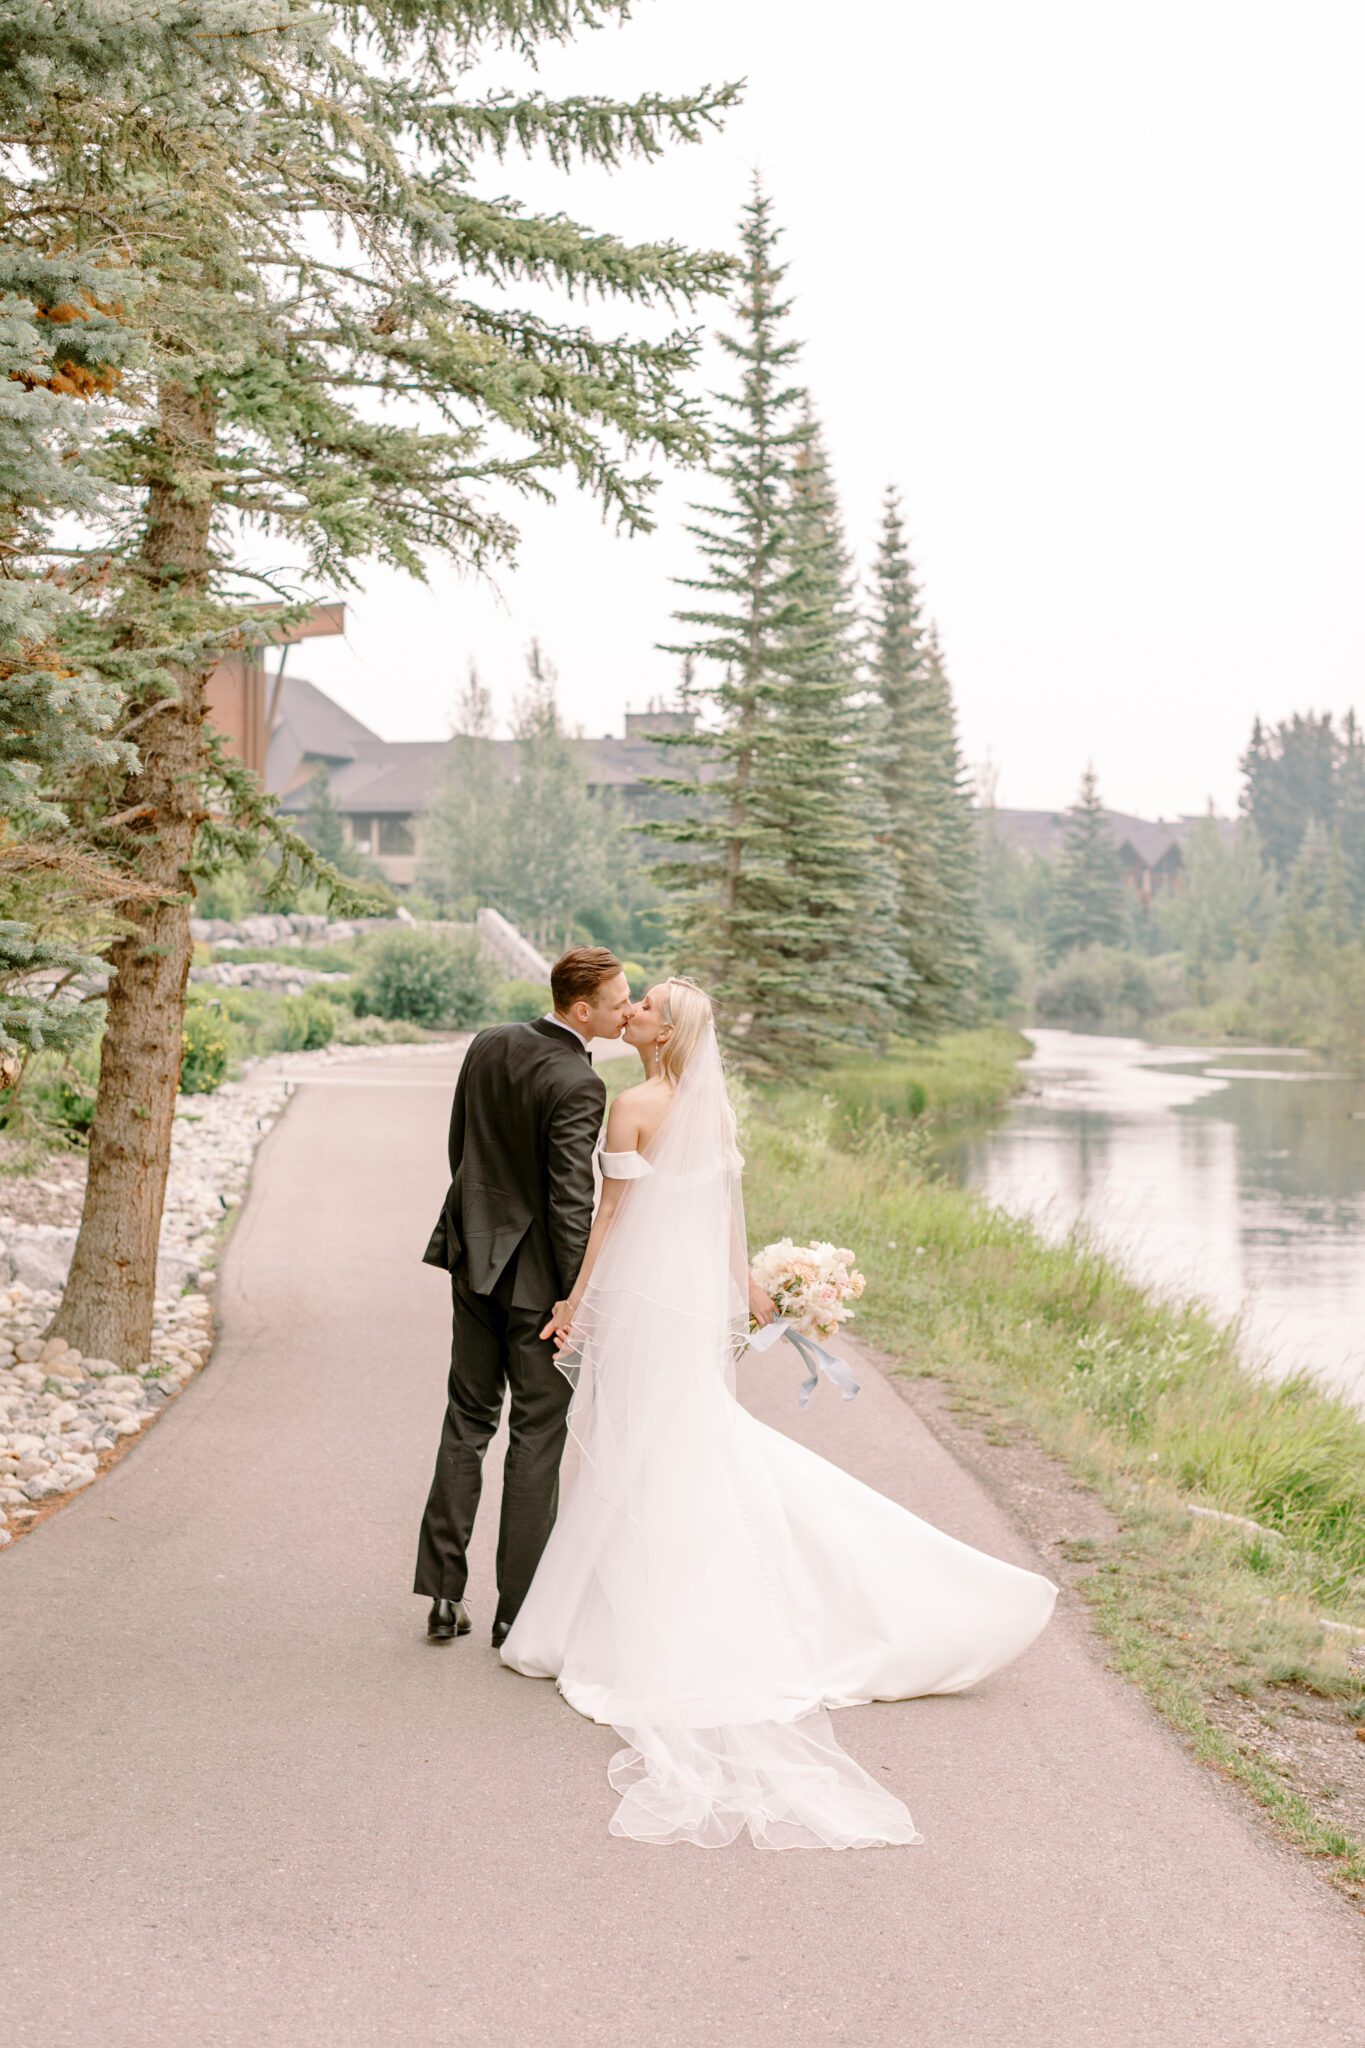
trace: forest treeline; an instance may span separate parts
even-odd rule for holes
[[[1042,1021],[1086,1026],[1159,1022],[1166,1033],[1309,1047],[1356,1066],[1365,1065],[1365,734],[1352,711],[1340,719],[1309,711],[1268,726],[1257,719],[1241,761],[1242,791],[1237,820],[1202,819],[1189,839],[1173,886],[1157,886],[1147,902],[1125,881],[1092,769],[1068,814],[1064,846],[1054,862],[1007,845],[987,805],[982,815],[982,889],[986,937],[983,999],[998,1014],[1030,1013]]]

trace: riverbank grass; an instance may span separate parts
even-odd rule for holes
[[[839,1065],[820,1077],[817,1091],[835,1107],[846,1133],[856,1136],[881,1120],[932,1127],[978,1120],[991,1114],[1027,1085],[1021,1064],[1033,1051],[1029,1040],[1010,1027],[997,1025],[957,1033],[930,1046],[895,1040],[884,1055]]]
[[[1123,1670],[1189,1738],[1197,1754],[1242,1782],[1347,1890],[1365,1895],[1365,1802],[1342,1792],[1329,1761],[1315,1790],[1275,1759],[1275,1728],[1296,1713],[1320,1722],[1323,1745],[1340,1762],[1365,1718],[1365,1667],[1352,1656],[1365,1631],[1365,1417],[1303,1376],[1275,1382],[1241,1363],[1235,1335],[1197,1304],[1158,1298],[1077,1235],[1059,1244],[925,1172],[923,1143],[885,1113],[880,1064],[867,1063],[865,1113],[848,1113],[855,1070],[845,1069],[839,1090],[781,1091],[748,1103],[743,1127],[750,1238],[824,1236],[855,1247],[869,1282],[855,1328],[896,1359],[902,1372],[947,1380],[960,1407],[994,1430],[1023,1430],[1104,1501],[1118,1533],[1073,1552],[1087,1574],[1077,1582]],[[939,1101],[953,1099],[953,1040],[934,1049]]]

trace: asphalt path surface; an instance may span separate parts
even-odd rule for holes
[[[762,2044],[1018,2044],[1270,2048],[1365,2043],[1365,1924],[1178,1742],[1102,1660],[1068,1598],[1028,1655],[969,1695],[858,1709],[836,1717],[844,1745],[903,1794],[926,1841],[916,1848],[842,1853],[658,1850],[609,1838],[611,1732],[580,1720],[545,1683],[507,1672],[488,1645],[498,1459],[491,1458],[470,1594],[475,1634],[445,1649],[424,1642],[424,1607],[406,1590],[443,1407],[449,1307],[445,1278],[418,1260],[444,1186],[444,1134],[455,1059],[336,1067],[303,1086],[264,1147],[221,1277],[219,1345],[210,1366],[117,1468],[0,1559],[0,1710],[5,1771],[0,1909],[0,2037],[18,2048],[463,2048],[463,2044]],[[965,1540],[1047,1571],[1000,1509],[875,1370],[848,1405],[824,1388],[806,1413],[797,1408],[798,1360],[777,1354],[747,1372],[744,1395],[757,1412]]]

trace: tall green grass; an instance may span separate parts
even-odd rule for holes
[[[995,1025],[956,1033],[930,1046],[895,1040],[884,1055],[840,1064],[819,1076],[818,1091],[832,1103],[845,1130],[857,1134],[879,1120],[936,1125],[984,1118],[1025,1085],[1018,1063],[1032,1051],[1027,1039],[1007,1026]]]
[[[1302,1376],[1274,1382],[1241,1363],[1235,1335],[1198,1304],[1164,1300],[1128,1278],[1113,1260],[1078,1237],[1050,1244],[1027,1223],[990,1209],[974,1194],[931,1180],[885,1125],[846,1146],[831,1142],[824,1103],[788,1097],[751,1105],[745,1128],[747,1222],[755,1242],[786,1234],[830,1236],[855,1247],[869,1284],[855,1327],[910,1364],[1006,1399],[1054,1449],[1087,1448],[1090,1468],[1256,1521],[1281,1536],[1301,1582],[1321,1604],[1365,1623],[1365,1416]]]

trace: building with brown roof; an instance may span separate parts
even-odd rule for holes
[[[1117,846],[1125,880],[1146,904],[1159,894],[1179,892],[1187,848],[1203,819],[1185,814],[1174,820],[1150,820],[1106,810],[1103,815]],[[996,808],[983,815],[983,821],[1005,845],[1049,861],[1057,860],[1063,848],[1068,822],[1068,813]],[[1217,819],[1218,828],[1228,840],[1236,836],[1235,820]]]
[[[414,883],[418,864],[417,827],[445,770],[449,741],[385,742],[308,680],[285,674],[266,761],[265,779],[283,814],[298,818],[308,810],[311,784],[320,767],[326,772],[332,800],[357,848],[373,856],[390,885],[401,890]],[[624,737],[580,738],[573,743],[583,750],[589,788],[614,794],[633,817],[656,815],[666,800],[648,782],[667,767],[650,734],[693,727],[693,716],[656,707],[643,712],[626,711]],[[498,770],[513,780],[516,775],[516,742],[505,740],[488,743]]]
[[[277,796],[281,813],[298,818],[308,809],[310,785],[319,768],[326,772],[333,801],[355,845],[373,857],[390,885],[403,891],[417,879],[419,823],[446,769],[449,740],[386,742],[309,680],[285,673],[271,692],[277,701],[265,764],[265,786]],[[650,783],[671,765],[650,735],[695,728],[695,716],[657,706],[625,713],[623,736],[579,737],[590,789],[614,795],[633,818],[661,816],[671,801]],[[1110,810],[1104,814],[1117,844],[1126,882],[1148,903],[1156,893],[1178,891],[1188,844],[1201,821],[1196,817],[1152,821]],[[1067,812],[995,808],[983,817],[1004,843],[1051,861],[1059,856],[1067,828]],[[490,753],[498,771],[514,781],[518,770],[515,741],[490,741]],[[1218,821],[1228,838],[1237,830],[1233,821]]]

